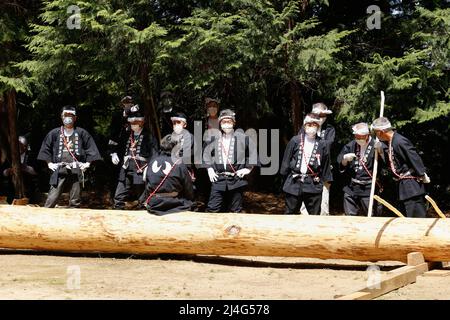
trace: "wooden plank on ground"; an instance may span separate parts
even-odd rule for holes
[[[424,276],[429,277],[443,277],[450,276],[450,270],[432,270],[430,271],[426,272],[422,275]]]
[[[400,288],[407,285],[415,282],[417,277],[417,271],[416,267],[412,266],[405,266],[391,271],[387,273],[385,277],[377,284],[372,285],[371,288],[367,287],[363,289],[348,295],[342,296],[337,298],[337,300],[368,300],[376,298],[389,292]]]

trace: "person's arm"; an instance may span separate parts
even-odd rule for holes
[[[401,155],[407,162],[409,167],[414,169],[416,175],[420,177],[424,176],[426,172],[426,169],[422,159],[413,145],[409,140],[405,138],[406,139],[402,139],[402,143],[399,143],[398,145]]]
[[[291,139],[286,147],[281,165],[280,170],[280,174],[283,176],[287,176],[290,172],[290,162],[293,156],[294,151],[296,143],[295,141],[295,137]]]

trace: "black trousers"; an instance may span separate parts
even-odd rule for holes
[[[420,218],[425,218],[426,216],[425,199],[424,195],[420,195],[412,198],[401,201],[402,205],[407,217]]]
[[[347,193],[344,193],[344,198],[343,202],[344,210],[346,215],[355,216],[360,215],[367,216],[370,198],[370,196],[361,196],[351,195]],[[373,206],[373,216],[381,216],[383,211],[382,205],[374,201]]]
[[[212,187],[206,210],[208,212],[233,212],[237,213],[242,211],[242,207],[244,187],[236,188],[237,189],[223,191],[215,190]]]
[[[65,189],[66,188],[70,187],[69,200],[69,207],[78,207],[81,203],[81,189],[77,174],[73,174],[69,172],[70,173],[60,175],[58,178],[58,184],[56,187],[52,186],[50,188],[47,199],[44,206],[48,208],[54,208],[56,205],[59,198]]]
[[[124,181],[119,181],[117,185],[114,197],[114,208],[119,209],[125,209],[125,201],[129,201],[138,200],[141,205],[146,199],[144,199],[145,195],[145,184],[133,184],[133,174],[131,173],[126,175]]]
[[[319,215],[321,210],[322,193],[315,194],[311,193],[302,193],[298,196],[293,195],[286,193],[285,202],[286,205],[285,214],[298,214],[301,206],[302,202],[304,202],[308,214],[313,215]]]

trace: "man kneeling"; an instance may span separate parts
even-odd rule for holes
[[[177,157],[171,157],[171,153],[178,141],[172,139],[171,135],[166,135],[161,142],[161,151],[159,155],[151,160],[144,174],[144,178],[148,182],[146,188],[146,194],[150,194],[146,202],[146,207],[149,212],[159,215],[184,211],[191,210],[193,203],[192,201],[194,197],[192,180],[186,165],[182,163],[181,158]]]

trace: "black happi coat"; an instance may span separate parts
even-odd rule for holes
[[[131,131],[129,122],[127,117],[129,110],[123,110],[114,113],[111,122],[110,126],[109,131],[110,138],[108,143],[109,151],[114,152],[110,149],[112,149],[119,144],[123,137],[129,135],[130,131]]]
[[[426,171],[426,169],[422,160],[410,140],[395,131],[393,136],[390,149],[389,143],[383,142],[384,159],[387,164],[389,171],[393,174],[393,178],[397,180],[399,178],[397,175],[402,176],[409,172],[408,176],[418,178],[424,175]],[[425,194],[425,188],[422,182],[418,182],[417,179],[400,179],[398,182],[398,196],[401,201]],[[391,148],[392,157],[388,156]]]
[[[211,189],[220,191],[233,190],[248,185],[248,182],[244,179],[237,176],[227,176],[220,174],[225,172],[232,173],[244,168],[251,169],[256,166],[259,166],[259,162],[257,156],[257,151],[256,144],[250,141],[250,137],[246,135],[240,130],[234,132],[228,151],[227,149],[228,159],[223,159],[222,154],[222,139],[216,136],[212,136],[210,143],[207,144],[204,149],[204,160],[206,169],[213,168],[219,176],[217,181],[212,184]],[[226,163],[226,170],[224,167],[224,163]]]
[[[73,133],[74,141],[74,155],[78,162],[91,162],[99,160],[102,160],[100,154],[93,138],[85,129],[76,126]],[[62,161],[63,150],[65,146],[63,142],[63,132],[62,134],[63,127],[59,127],[50,131],[44,139],[39,152],[37,159],[48,162],[58,163]],[[58,177],[61,167],[60,167],[51,174],[50,181],[50,185],[57,186],[58,182]],[[81,176],[81,170],[78,168],[74,168],[71,172],[77,173],[80,180]]]
[[[149,204],[149,211],[161,215],[167,213],[171,213],[190,210],[192,206],[194,197],[193,184],[186,165],[178,159],[172,159],[170,154],[163,153],[153,158],[149,164],[146,175],[147,186],[146,187],[146,194],[150,195],[156,190],[156,192],[150,199]],[[176,192],[176,196],[167,197],[163,196],[161,197],[157,194],[169,193],[173,193]],[[164,178],[168,174],[166,180],[161,184]],[[156,189],[161,183],[160,189]]]
[[[181,158],[183,162],[188,168],[189,170],[193,170],[194,144],[194,137],[188,130],[183,130],[181,137],[178,141],[177,145],[175,146],[173,152],[172,150],[173,155],[176,159]],[[173,139],[178,136],[172,133],[172,137]]]
[[[320,128],[320,134],[318,131],[318,137],[322,139],[323,143],[325,143],[329,149],[334,142],[335,140],[335,128],[326,121]],[[301,134],[305,134],[304,127],[302,127],[299,132],[299,136]]]
[[[131,150],[132,139],[134,139],[134,133],[131,129],[128,135],[122,135],[118,145],[112,147],[111,151],[117,153],[120,160],[121,169],[119,175],[119,181],[125,181],[127,173],[132,172],[133,176],[133,184],[144,184],[143,177],[143,170],[151,159],[157,155],[158,145],[156,139],[144,127],[136,141],[135,151]],[[136,162],[130,157],[132,155],[136,157]],[[139,170],[136,165],[137,161],[138,165],[142,170]],[[124,160],[126,156],[128,160]]]
[[[309,166],[314,173],[313,175],[308,168],[308,172],[303,183],[299,177],[293,178],[293,174],[301,174],[301,163],[304,161],[302,152],[300,152],[305,138],[303,133],[292,138],[288,144],[285,151],[280,170],[281,175],[285,176],[286,178],[283,188],[283,192],[298,196],[303,192],[317,194],[322,193],[324,182],[330,182],[333,180],[331,171],[330,162],[329,149],[326,143],[321,139],[316,137],[315,145],[311,156],[308,163]],[[314,177],[318,177],[320,181],[314,181]]]
[[[366,181],[368,182],[372,180],[373,168],[375,156],[375,150],[374,146],[375,140],[371,138],[362,157],[360,153],[361,148],[355,140],[350,142],[344,146],[337,158],[337,160],[339,167],[341,173],[348,172],[351,178],[361,181]],[[363,185],[350,181],[343,189],[344,192],[352,196],[368,197],[370,196],[371,184]],[[347,166],[343,166],[341,163],[345,154],[348,153],[355,153],[357,157],[347,164]]]

